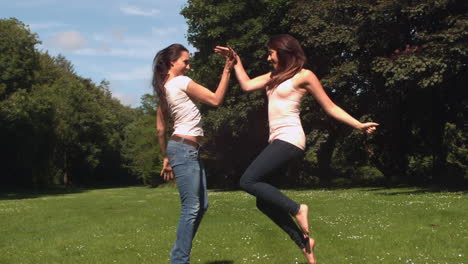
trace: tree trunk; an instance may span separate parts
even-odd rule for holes
[[[319,170],[320,178],[321,182],[326,183],[330,183],[331,179],[333,178],[334,174],[331,168],[331,159],[340,133],[336,130],[331,130],[327,139],[325,143],[321,144],[319,149],[317,152],[317,158]]]
[[[69,186],[70,182],[68,173],[67,158],[67,151],[65,151],[63,159],[64,164],[63,169],[64,167],[63,178],[63,183],[65,186]]]

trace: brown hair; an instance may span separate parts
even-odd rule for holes
[[[180,57],[183,51],[188,51],[183,45],[179,44],[173,44],[159,51],[156,55],[153,61],[153,77],[152,84],[154,91],[158,98],[158,103],[161,107],[162,112],[165,119],[168,117],[168,105],[166,96],[165,83],[168,77],[168,73],[171,67],[171,63],[177,61]]]
[[[267,84],[267,89],[273,89],[286,80],[291,78],[300,71],[306,62],[306,57],[302,48],[298,40],[287,34],[273,35],[266,44],[267,48],[275,50],[277,53],[278,61],[278,65],[277,69],[273,70],[271,74],[271,80]]]

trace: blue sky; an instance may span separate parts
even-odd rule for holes
[[[71,61],[77,74],[86,78],[91,78],[97,85],[104,79],[110,82],[111,90],[114,97],[119,99],[124,105],[138,106],[142,95],[146,93],[152,93],[151,82],[151,69],[153,57],[157,51],[173,43],[179,43],[185,45],[192,53],[196,50],[186,41],[187,26],[185,18],[179,14],[187,0],[82,0],[74,1],[52,0],[0,0],[0,18],[7,18],[14,17],[30,26],[32,32],[37,33],[42,44],[36,47],[40,50],[47,51],[53,56],[61,54]]]

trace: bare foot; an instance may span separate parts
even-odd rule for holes
[[[298,223],[299,227],[305,235],[309,235],[308,216],[308,206],[304,204],[300,204],[300,208],[298,212],[295,216],[296,222]]]
[[[316,264],[316,262],[314,254],[315,240],[309,237],[309,242],[310,250],[307,250],[307,248],[303,248],[302,251],[304,255],[308,261],[309,264]],[[311,252],[308,252],[309,251]]]

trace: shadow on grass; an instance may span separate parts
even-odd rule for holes
[[[400,195],[420,195],[424,194],[433,193],[460,192],[467,196],[468,193],[468,189],[466,186],[462,186],[455,188],[431,187],[405,186],[387,186],[389,187],[382,186],[378,187],[374,186],[349,186],[345,187],[341,186],[328,186],[306,187],[302,187],[280,186],[280,190],[297,191],[311,191],[318,190],[335,191],[357,189],[361,189],[362,192],[375,192],[375,195],[391,196]],[[233,189],[235,188],[227,189],[217,188],[213,188],[208,191],[215,192],[223,192],[225,193],[243,191],[240,189]]]
[[[16,200],[37,198],[45,196],[63,195],[70,194],[74,194],[87,192],[93,190],[129,187],[131,186],[111,186],[89,187],[86,188],[82,187],[74,187],[56,186],[52,187],[43,189],[19,189],[15,188],[5,189],[6,188],[0,189],[0,200]]]
[[[220,261],[211,261],[204,263],[207,264],[234,264],[234,261],[230,260],[222,260]],[[302,263],[298,263],[301,264],[307,264],[307,262],[300,262]]]
[[[214,192],[233,192],[242,191],[239,187],[238,189],[232,188],[228,188],[224,189],[220,188],[211,188],[213,189],[208,189],[209,191]]]
[[[388,188],[384,187],[375,187],[367,189],[362,190],[368,192],[380,192],[375,194],[379,195],[391,196],[398,195],[418,195],[430,193],[434,193],[455,192],[463,192],[463,194],[468,194],[468,191],[464,188],[451,188],[429,187],[413,187],[407,186],[409,187],[401,187],[397,188],[393,187]],[[399,189],[403,189],[401,191],[397,190]]]
[[[16,200],[27,199],[38,198],[44,196],[61,195],[77,193],[82,193],[88,191],[87,189],[75,188],[68,188],[62,187],[64,188],[58,188],[39,190],[16,189],[10,190],[0,190],[0,200]]]

